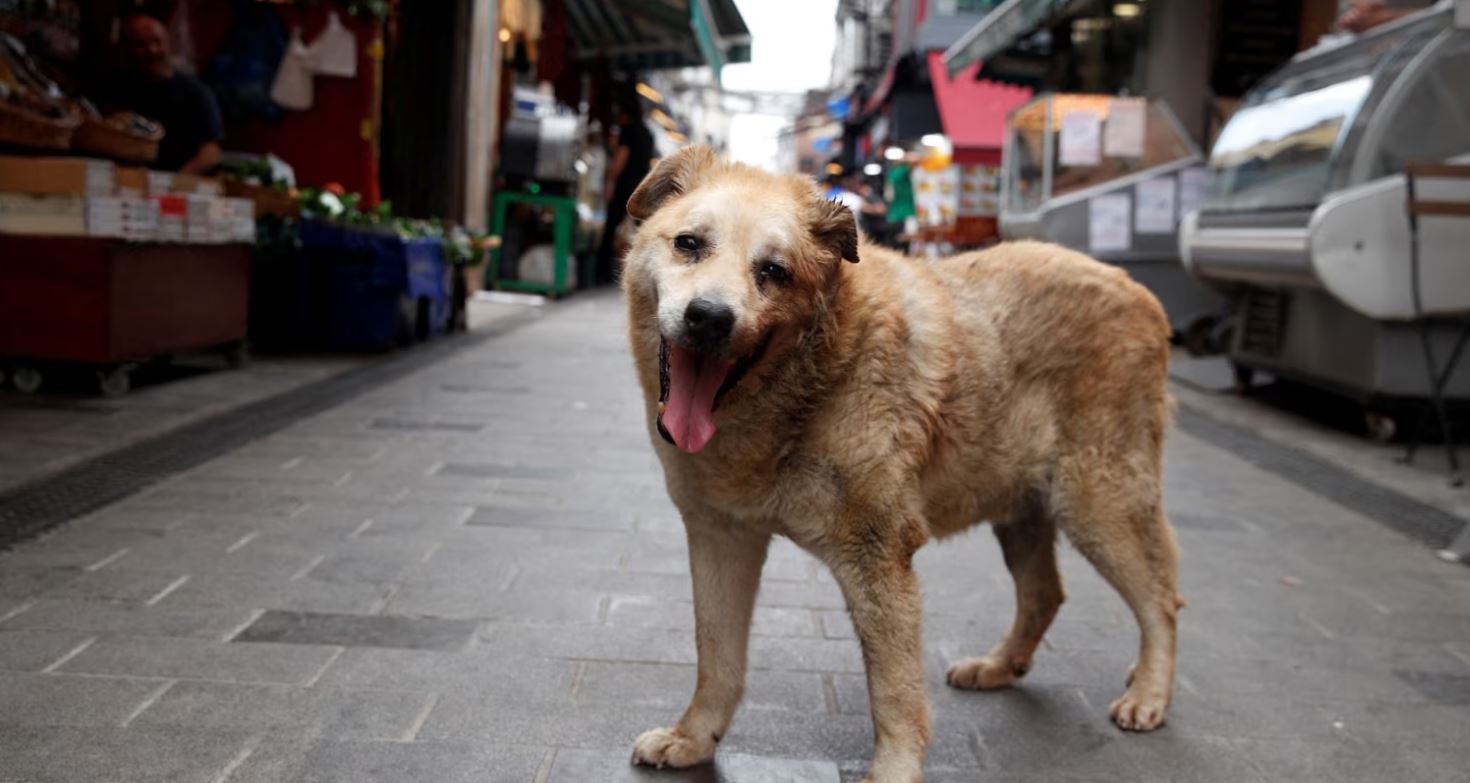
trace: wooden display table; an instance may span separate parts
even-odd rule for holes
[[[242,360],[247,324],[250,247],[242,244],[222,245],[141,244],[95,238],[0,235],[0,365],[8,365],[14,385],[25,392],[40,386],[43,369],[53,364],[78,364],[96,368],[103,393],[120,395],[129,389],[128,373],[137,362],[185,352],[222,348],[232,360]]]

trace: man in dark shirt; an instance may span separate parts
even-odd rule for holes
[[[127,19],[122,28],[123,43],[130,64],[114,100],[116,107],[134,112],[163,125],[165,133],[155,166],[160,169],[192,174],[203,174],[217,165],[220,157],[220,140],[223,136],[221,115],[215,98],[207,86],[195,77],[178,71],[173,62],[166,27],[155,18],[139,14]]]
[[[604,191],[607,209],[597,267],[596,282],[602,284],[614,282],[617,277],[618,265],[616,236],[618,228],[625,218],[627,201],[651,169],[653,159],[656,153],[654,138],[644,123],[642,110],[637,94],[630,85],[616,93],[615,117],[617,124],[613,146],[607,169],[607,179]]]

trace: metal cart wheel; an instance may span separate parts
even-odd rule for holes
[[[222,349],[221,354],[228,366],[232,369],[240,369],[246,366],[249,361],[249,351],[245,342],[241,341],[227,346]]]
[[[1365,431],[1369,439],[1378,443],[1390,443],[1397,433],[1398,428],[1396,419],[1391,415],[1376,410],[1364,410],[1363,417]]]
[[[15,389],[26,394],[32,394],[38,391],[44,380],[42,373],[38,368],[27,365],[13,367],[11,374],[11,382]]]
[[[97,371],[98,388],[105,397],[121,397],[131,390],[130,367],[121,366],[105,370]]]
[[[1255,371],[1253,368],[1232,362],[1233,380],[1233,387],[1236,393],[1242,396],[1248,396],[1252,390],[1255,375]]]

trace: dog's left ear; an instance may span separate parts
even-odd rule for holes
[[[637,220],[644,220],[660,208],[667,200],[692,190],[702,178],[705,173],[717,163],[716,155],[708,146],[696,145],[683,148],[664,159],[648,174],[629,199],[626,207],[628,215]]]
[[[815,240],[843,260],[853,263],[859,262],[858,247],[858,235],[855,217],[851,209],[839,202],[819,197],[810,212],[809,228]]]

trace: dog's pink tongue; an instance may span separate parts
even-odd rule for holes
[[[669,354],[669,390],[661,421],[679,449],[688,453],[694,453],[703,449],[714,435],[716,428],[713,418],[714,400],[731,367],[730,363],[715,357],[698,354],[671,344]]]

